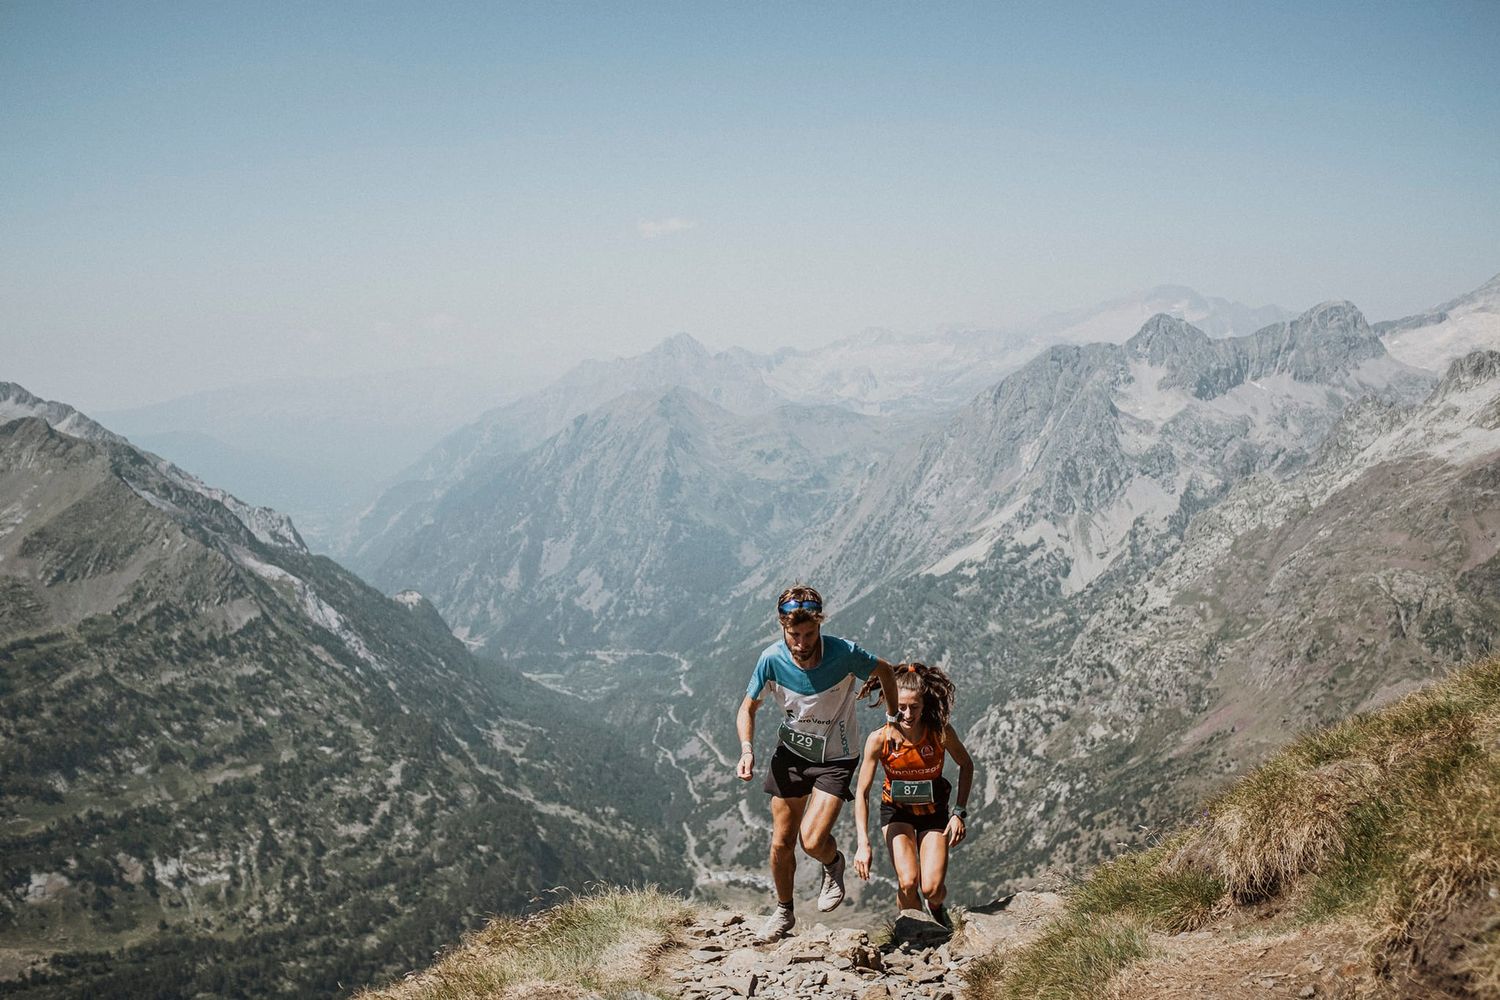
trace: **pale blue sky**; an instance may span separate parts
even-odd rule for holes
[[[1353,299],[1373,320],[1407,314],[1473,288],[1500,270],[1500,3],[686,4],[0,3],[0,377],[89,408],[118,407],[280,373],[333,374],[434,363],[493,368],[497,380],[540,376],[583,357],[634,353],[679,330],[715,347],[821,342],[875,326],[915,331],[949,323],[999,327],[1170,281],[1248,303],[1301,308],[1331,296]]]

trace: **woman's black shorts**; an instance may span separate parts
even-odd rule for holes
[[[949,816],[949,808],[948,801],[952,791],[951,783],[943,776],[936,779],[934,790],[934,796],[937,801],[937,809],[931,812],[919,813],[913,811],[904,804],[881,802],[880,822],[882,827],[894,822],[909,824],[919,833],[934,829],[941,830],[946,827]]]
[[[911,825],[918,834],[931,830],[943,830],[947,825],[949,817],[949,808],[946,802],[941,803],[935,811],[930,813],[915,813],[897,804],[882,802],[880,812],[880,823],[883,828],[892,823],[902,823]]]
[[[763,786],[764,790],[775,797],[796,798],[808,795],[816,787],[847,801],[852,800],[851,781],[858,763],[858,757],[819,763],[808,761],[779,745],[772,757]]]

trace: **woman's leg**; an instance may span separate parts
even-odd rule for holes
[[[898,885],[898,907],[902,909],[919,909],[921,905],[919,893],[921,878],[914,827],[906,823],[891,823],[883,827],[883,832],[890,854]]]
[[[920,849],[921,893],[931,907],[941,907],[946,897],[946,872],[948,861],[948,847],[944,829],[924,831],[920,836]]]

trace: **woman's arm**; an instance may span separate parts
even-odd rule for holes
[[[959,764],[960,772],[955,804],[966,809],[970,793],[975,769],[972,757],[950,723],[945,727],[942,739],[945,750]],[[954,846],[966,836],[966,821],[961,817],[954,815],[950,819],[946,830],[949,846]]]

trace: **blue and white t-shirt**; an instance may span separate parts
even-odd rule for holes
[[[760,701],[764,690],[784,712],[779,737],[784,746],[809,760],[841,760],[857,756],[860,744],[855,713],[857,687],[874,672],[879,659],[851,641],[823,633],[820,664],[810,671],[797,667],[784,640],[776,642],[762,651],[746,693],[749,698]]]

